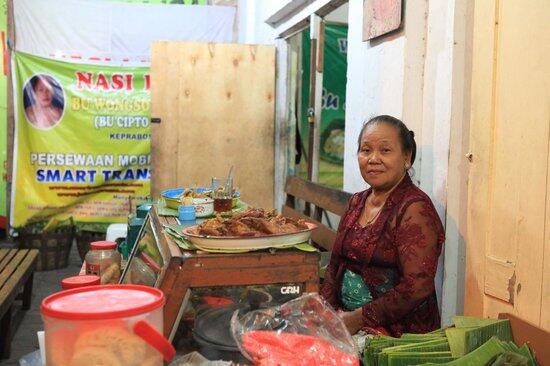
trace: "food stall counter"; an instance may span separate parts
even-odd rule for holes
[[[263,250],[229,253],[214,253],[197,250],[184,250],[177,245],[172,236],[165,231],[166,226],[178,224],[176,217],[160,216],[155,204],[151,209],[142,228],[121,279],[122,283],[136,283],[145,284],[159,288],[164,292],[166,299],[164,310],[164,330],[166,338],[173,339],[191,294],[191,289],[215,287],[277,285],[278,291],[297,297],[306,292],[319,292],[319,254],[315,252],[307,252],[293,248],[274,250]],[[140,248],[144,249],[138,256]]]

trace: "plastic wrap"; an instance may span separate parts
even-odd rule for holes
[[[231,331],[242,353],[257,365],[273,366],[278,365],[292,366],[297,365],[319,366],[340,365],[359,365],[358,353],[351,335],[338,315],[330,306],[316,294],[307,294],[279,306],[252,311],[240,316],[238,312],[234,313],[231,322]]]

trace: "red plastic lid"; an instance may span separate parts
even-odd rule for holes
[[[107,250],[116,249],[117,247],[117,243],[113,241],[96,241],[90,243],[90,248],[94,250]]]
[[[113,319],[133,316],[153,311],[163,306],[165,301],[163,292],[155,288],[139,285],[96,285],[62,291],[49,296],[42,301],[41,308],[42,315],[63,319],[74,320],[90,320]]]
[[[95,285],[100,285],[100,277],[96,275],[77,275],[79,276],[74,276],[66,278],[61,281],[61,287],[64,289],[70,289],[83,287]]]

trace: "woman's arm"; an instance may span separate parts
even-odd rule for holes
[[[319,294],[337,310],[340,306],[340,287],[338,281],[337,282],[338,273],[342,260],[340,253],[341,253],[343,237],[346,224],[346,222],[350,220],[350,214],[361,199],[361,192],[354,194],[350,199],[344,213],[341,218],[338,228],[336,239],[332,251],[330,261],[327,267],[325,274],[323,286]]]
[[[434,279],[442,244],[444,240],[444,233],[438,216],[431,203],[424,201],[417,201],[408,205],[396,229],[396,243],[402,275],[395,287],[380,297],[362,307],[362,318],[364,326],[373,327],[383,326],[394,323],[412,311],[434,292]]]
[[[339,292],[338,285],[336,280],[337,274],[341,261],[338,255],[333,252],[326,270],[323,285],[320,294],[334,309],[338,309],[340,307],[339,296]]]

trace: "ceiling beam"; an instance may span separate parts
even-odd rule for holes
[[[272,15],[266,22],[274,28],[280,38],[287,38],[309,26],[310,18],[311,14],[316,14],[322,18],[330,13],[348,1],[349,0],[294,0],[289,3]]]

